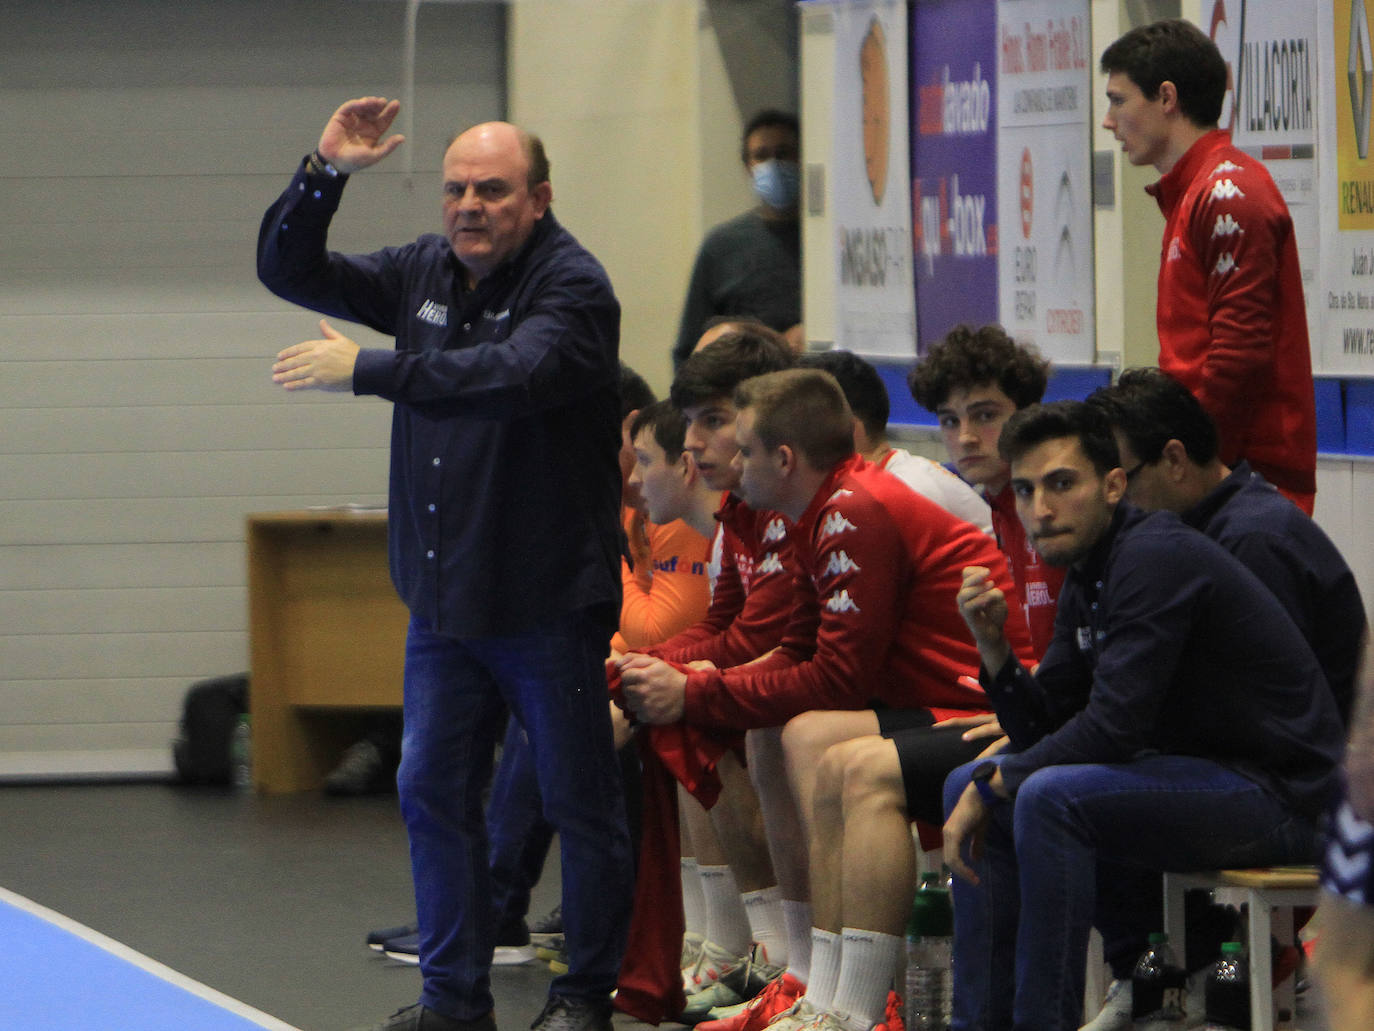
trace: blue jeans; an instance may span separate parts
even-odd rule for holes
[[[1317,844],[1316,828],[1255,782],[1213,761],[1186,756],[1156,755],[1121,764],[1087,764],[1044,767],[1025,779],[1013,802],[996,807],[988,824],[982,859],[972,864],[981,881],[977,887],[955,878],[954,1027],[964,1031],[1014,1028],[1035,1031],[1078,1028],[1081,1024],[1087,942],[1094,915],[1099,860],[1138,870],[1177,871],[1310,862]],[[971,763],[953,771],[946,782],[945,801],[947,814],[970,782]]]
[[[532,888],[539,881],[553,835],[553,827],[543,816],[536,769],[527,735],[517,720],[510,719],[493,779],[487,811],[487,829],[490,853],[489,863],[494,916],[498,935],[505,929],[517,929],[528,913]]]
[[[490,776],[496,739],[506,707],[528,735],[546,820],[559,832],[562,852],[563,917],[570,969],[549,987],[553,993],[605,1002],[614,986],[624,948],[633,884],[621,780],[613,749],[604,666],[606,635],[581,616],[571,615],[538,632],[502,638],[457,639],[435,634],[425,621],[412,617],[406,646],[402,758],[398,778],[402,814],[408,830],[420,933],[421,1003],[440,1013],[464,1021],[483,1016],[494,1008],[488,980],[495,933],[482,795]]]

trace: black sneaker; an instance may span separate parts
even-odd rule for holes
[[[540,1014],[530,1026],[532,1031],[611,1031],[611,1005],[609,999],[603,1002],[588,999],[553,995],[548,1000]]]
[[[548,914],[529,925],[529,935],[532,942],[536,945],[550,944],[552,939],[556,936],[561,936],[563,932],[563,927],[561,919],[561,905],[553,908]]]
[[[400,925],[369,931],[365,940],[368,947],[379,952],[384,951],[385,943],[392,939],[399,938],[418,933],[418,924],[411,923],[406,925]]]
[[[373,1025],[364,1031],[497,1031],[493,1012],[472,1020],[461,1020],[446,1016],[417,1003],[398,1011],[380,1024]]]
[[[507,935],[504,941],[499,935],[497,944],[494,949],[492,962],[493,966],[519,965],[533,961],[536,954],[535,947],[529,942],[527,933],[523,942],[518,941]],[[381,949],[387,957],[402,963],[413,965],[419,965],[419,932],[400,936],[387,940]]]

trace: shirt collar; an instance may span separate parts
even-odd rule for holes
[[[1147,193],[1154,197],[1167,217],[1177,204],[1182,195],[1211,159],[1213,151],[1230,144],[1232,138],[1226,130],[1214,129],[1199,137],[1170,171],[1156,182],[1145,187]]]

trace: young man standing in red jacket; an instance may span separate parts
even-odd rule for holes
[[[1217,423],[1223,462],[1233,466],[1242,458],[1311,515],[1315,494],[1316,422],[1310,351],[1300,269],[1292,221],[1283,198],[1261,161],[1231,145],[1229,133],[1217,127],[1229,73],[1218,49],[1194,24],[1174,19],[1134,29],[1104,50],[1100,65],[1107,76],[1108,110],[1102,125],[1114,134],[1132,165],[1153,165],[1163,177],[1149,188],[1166,218],[1158,291],[1159,367],[1185,384]]]

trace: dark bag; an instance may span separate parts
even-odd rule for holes
[[[231,739],[240,715],[248,711],[248,673],[241,673],[204,680],[193,684],[186,693],[178,738],[173,742],[172,749],[175,766],[181,782],[189,784],[230,784]]]

